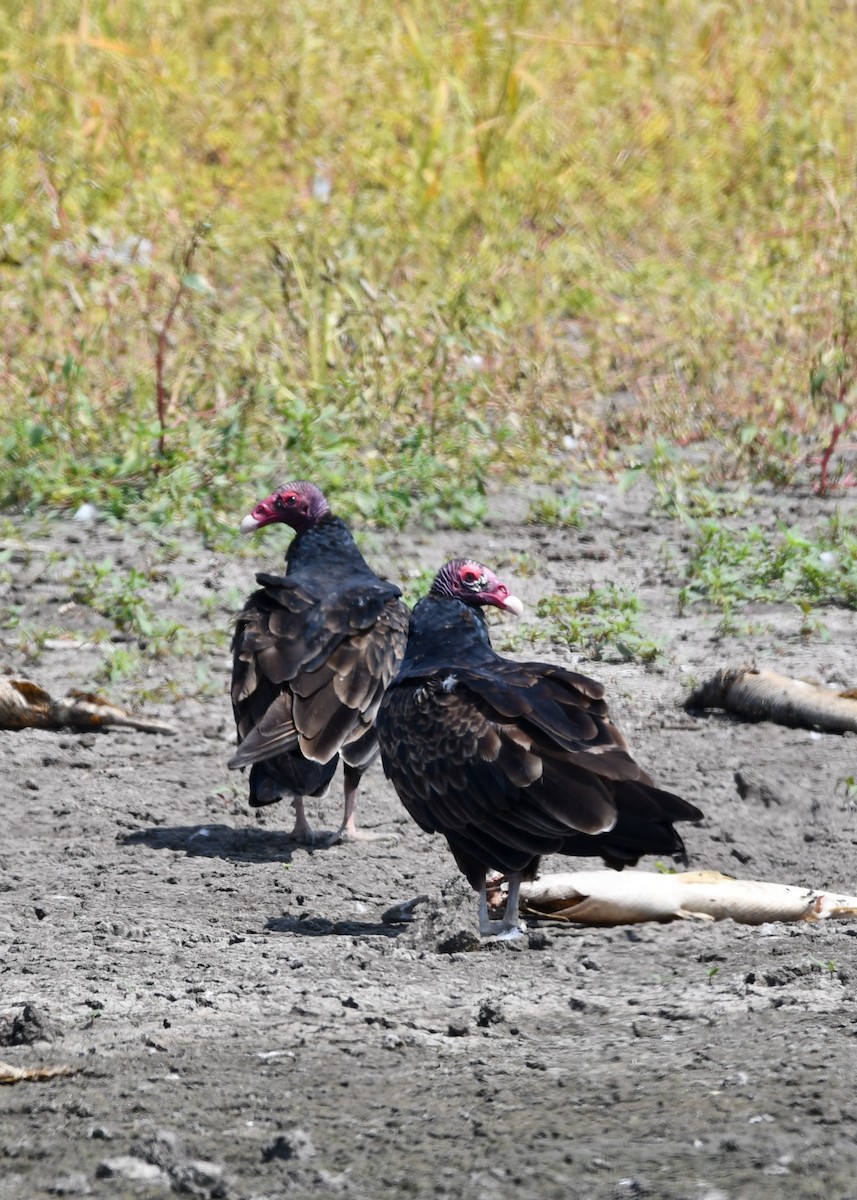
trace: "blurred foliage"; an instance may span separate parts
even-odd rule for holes
[[[522,0],[297,3],[158,0],[135,6],[107,0],[7,0],[0,12],[0,316],[4,331],[0,506],[75,505],[87,499],[119,516],[196,525],[214,543],[255,498],[284,477],[312,476],[335,495],[339,510],[393,526],[415,515],[463,529],[482,519],[490,480],[523,471],[545,480],[586,464],[624,471],[628,442],[704,443],[707,481],[744,477],[792,481],[810,456],[839,445],[854,401],[838,384],[852,378],[849,295],[854,289],[855,136],[852,53],[857,27],[855,6],[634,0],[544,7]],[[830,451],[823,468],[834,482],[846,468]]]
[[[570,527],[581,528],[585,523],[584,506],[576,492],[572,495],[564,498],[548,495],[532,501],[529,506],[526,518],[526,524],[549,527]]]

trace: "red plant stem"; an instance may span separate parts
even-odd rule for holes
[[[827,495],[829,488],[828,467],[840,437],[848,430],[851,420],[850,414],[840,423],[834,423],[829,441],[820,458],[820,477],[815,489],[818,495]],[[848,388],[846,380],[840,379],[837,400],[838,405],[844,403]]]
[[[828,466],[840,437],[848,427],[849,421],[839,424],[835,424],[831,433],[830,439],[820,458],[820,477],[816,489],[817,494],[826,495],[829,489]]]

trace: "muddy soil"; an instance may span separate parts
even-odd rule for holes
[[[177,738],[119,730],[98,734],[0,732],[3,761],[0,849],[0,1060],[19,1066],[70,1066],[74,1075],[0,1087],[0,1200],[56,1195],[114,1198],[177,1195],[245,1200],[291,1196],[400,1197],[727,1200],[761,1197],[857,1197],[857,1001],[857,923],[746,926],[690,922],[599,930],[535,925],[520,941],[449,953],[440,948],[454,933],[476,930],[476,906],[444,846],[412,825],[377,765],[367,776],[358,809],[364,824],[391,840],[308,851],[288,842],[289,812],[278,805],[257,818],[246,805],[243,780],[225,769],[232,742],[226,646],[190,641],[174,656],[147,662],[142,677],[109,670],[114,622],[74,599],[69,576],[80,559],[153,569],[155,607],[195,631],[226,630],[255,569],[275,569],[289,535],[278,529],[257,535],[243,557],[211,553],[190,538],[166,547],[131,531],[67,520],[6,523],[0,572],[0,665],[59,692],[89,685],[178,725]],[[524,498],[496,497],[493,524],[477,532],[367,536],[363,546],[378,568],[399,578],[465,551],[498,568],[532,610],[540,596],[610,579],[636,588],[646,605],[645,624],[666,646],[661,663],[589,662],[572,646],[516,643],[515,654],[575,664],[606,682],[615,718],[656,780],[704,808],[706,820],[686,833],[692,867],[857,892],[857,819],[840,782],[857,769],[856,738],[742,723],[723,714],[689,718],[679,706],[692,681],[749,658],[787,673],[855,684],[855,613],[833,607],[820,613],[828,636],[799,637],[800,615],[792,603],[754,610],[746,636],[719,636],[716,616],[697,605],[677,617],[676,595],[689,534],[654,510],[643,487],[624,495],[607,486],[583,494],[593,511],[582,530],[526,526]],[[833,502],[759,494],[740,522],[813,524],[832,512]],[[422,892],[429,896],[410,925],[384,924],[385,909]],[[320,827],[335,828],[340,815],[340,784],[310,811]],[[494,642],[517,635],[499,623]]]

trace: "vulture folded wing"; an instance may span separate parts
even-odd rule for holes
[[[316,649],[308,650],[308,637],[321,623],[319,612],[323,604],[310,588],[300,581],[278,576],[259,574],[256,581],[264,586],[251,596],[243,613],[239,616],[233,646],[237,658],[254,661],[260,671],[272,682],[278,684],[291,680]]]
[[[293,721],[291,697],[288,691],[279,691],[263,709],[262,705],[265,693],[269,688],[255,693],[246,701],[239,715],[239,733],[246,721],[247,731],[237,750],[227,764],[231,770],[270,759],[293,750],[299,745],[299,737]]]
[[[287,579],[276,576],[261,575],[256,578],[265,585],[251,596],[237,620],[232,644],[233,665],[231,694],[240,748],[227,764],[233,769],[264,761],[295,750],[298,745],[298,735],[293,721],[292,698],[287,681],[299,668],[303,652],[301,629],[308,615],[319,602],[302,586],[287,586]]]
[[[364,736],[374,720],[383,694],[395,674],[403,655],[407,636],[408,611],[398,598],[389,596],[366,629],[360,628],[366,612],[366,605],[359,607],[353,630],[331,645],[324,662],[313,670],[315,660],[297,675],[291,685],[294,696],[294,723],[299,732],[301,749],[306,757],[322,762],[328,759],[346,743]],[[359,760],[366,757],[365,750],[356,755]]]
[[[359,580],[319,600],[300,579],[261,574],[256,577],[263,587],[253,595],[238,620],[233,646],[234,656],[232,697],[241,746],[229,764],[236,767],[266,760],[297,748],[308,760],[327,763],[349,738],[362,736],[372,723],[383,692],[398,668],[406,643],[408,613],[394,585],[378,580]]]
[[[616,824],[607,839],[598,840],[572,834],[564,840],[561,852],[574,855],[601,855],[608,864],[617,868],[635,865],[643,855],[656,854],[687,861],[683,840],[672,824],[676,821],[699,821],[704,815],[693,804],[646,781],[625,780],[611,783],[611,791],[618,814]]]
[[[464,834],[475,844],[502,843],[535,855],[558,849],[565,837],[574,833],[599,834],[612,828],[617,817],[607,784],[596,775],[570,766],[561,775],[526,730],[506,715],[513,702],[505,695],[495,708],[483,695],[472,692],[464,672],[456,672],[455,680],[431,681],[417,688],[392,688],[380,712],[385,769],[414,819],[427,831]],[[396,729],[407,730],[406,739],[397,738]]]
[[[610,718],[601,685],[585,676],[546,664],[534,663],[517,664],[498,658],[491,670],[461,671],[459,676],[475,696],[492,709],[499,721],[514,721],[522,734],[528,736],[539,754],[589,771],[605,779],[637,779],[647,782],[648,778],[628,752],[625,740]]]

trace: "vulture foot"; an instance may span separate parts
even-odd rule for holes
[[[509,940],[522,936],[519,920],[519,891],[521,878],[519,873],[510,872],[508,879],[508,894],[505,911],[501,921],[489,918],[488,909],[487,881],[483,879],[479,894],[479,924],[481,937],[497,936],[498,939]]]
[[[382,841],[393,842],[398,841],[398,835],[391,833],[380,833],[357,827],[352,820],[341,827],[336,836],[336,840],[344,842],[362,842],[369,843]]]
[[[495,937],[499,940],[513,940],[525,934],[516,921],[507,925],[505,916],[502,920],[480,920],[480,934],[481,938]]]
[[[295,824],[289,835],[289,840],[310,848],[322,848],[333,844],[339,840],[339,832],[333,833],[328,830],[314,830],[310,825],[306,817],[302,798],[297,797],[291,802],[295,812]]]
[[[339,839],[343,842],[357,842],[398,841],[397,835],[371,832],[357,827],[355,820],[355,809],[358,785],[362,772],[357,769],[346,764],[344,770],[344,807],[342,823],[339,833]]]

